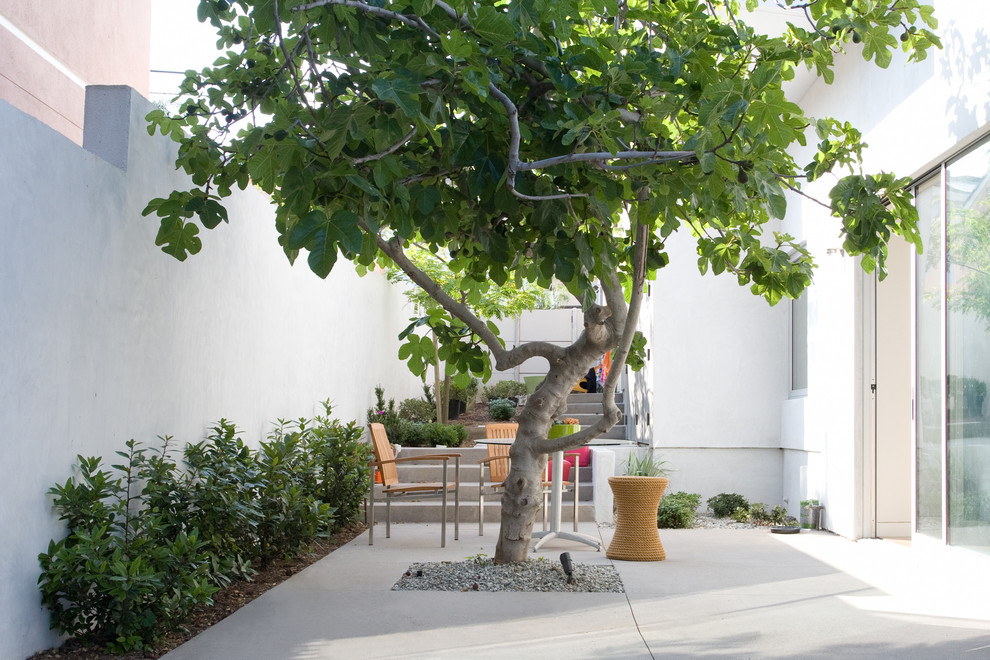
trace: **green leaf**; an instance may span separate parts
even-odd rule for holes
[[[788,147],[797,137],[796,125],[792,117],[801,115],[800,108],[786,100],[783,91],[779,89],[770,90],[762,99],[754,100],[750,106],[750,114],[756,123],[755,129],[762,129],[774,145],[780,147]]]
[[[717,158],[715,154],[711,152],[705,152],[700,158],[701,171],[707,174],[713,172],[717,165]]]
[[[160,227],[155,240],[156,245],[162,247],[162,251],[174,257],[180,261],[184,261],[189,254],[197,254],[203,245],[197,235],[199,231],[197,226],[192,223],[186,223],[178,216],[169,216],[161,220]]]
[[[321,229],[317,233],[309,249],[309,254],[307,262],[313,272],[324,279],[329,275],[337,258],[337,243],[326,229]]]
[[[736,103],[741,100],[741,95],[736,86],[736,82],[732,79],[725,79],[711,85],[705,89],[705,98],[702,103],[698,118],[700,123],[707,126],[717,123],[730,109]]]
[[[405,116],[412,120],[418,119],[420,115],[419,95],[423,92],[421,88],[404,78],[389,79],[377,78],[372,83],[371,88],[381,100],[394,102],[402,111]]]
[[[354,212],[347,210],[342,210],[334,213],[330,221],[332,225],[337,239],[345,249],[352,253],[360,253],[363,242],[363,234],[359,226],[359,218]]]
[[[287,247],[294,250],[307,248],[320,230],[326,231],[326,227],[329,222],[324,212],[320,210],[313,210],[301,219],[293,228],[289,235],[287,243]]]
[[[474,47],[467,40],[462,32],[454,30],[447,34],[442,35],[440,40],[445,52],[451,56],[464,59],[470,57],[474,51]]]
[[[214,199],[207,199],[202,207],[197,212],[201,223],[208,229],[213,229],[222,222],[228,222],[227,209]]]
[[[515,39],[516,31],[512,22],[505,14],[490,6],[479,6],[477,12],[477,18],[473,21],[473,25],[475,33],[492,45],[501,47]]]
[[[892,50],[897,49],[897,41],[894,36],[888,32],[886,26],[868,29],[863,37],[863,57],[868,60],[875,59],[876,64],[882,68],[887,68],[891,62],[892,58]]]

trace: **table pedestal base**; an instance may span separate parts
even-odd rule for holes
[[[532,533],[532,539],[540,539],[533,548],[534,552],[538,551],[541,546],[548,541],[557,538],[584,543],[593,547],[597,550],[601,551],[601,543],[592,537],[574,532],[566,532],[561,530],[561,502],[563,463],[563,451],[553,453],[550,530]],[[575,489],[574,498],[578,497],[577,489]],[[574,516],[578,516],[577,509]]]
[[[592,537],[582,534],[564,531],[551,531],[539,532],[533,533],[532,538],[540,540],[533,546],[533,552],[537,552],[542,545],[548,541],[556,538],[584,543],[593,547],[600,552],[602,543]]]

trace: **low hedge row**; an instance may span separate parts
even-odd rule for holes
[[[263,565],[277,557],[291,557],[317,537],[330,534],[357,518],[368,485],[369,446],[360,442],[363,428],[331,419],[332,407],[325,401],[323,416],[280,423],[256,452],[242,443],[233,424],[222,419],[205,441],[187,445],[182,452],[184,470],[172,458],[175,449],[170,436],[160,437],[160,445],[152,449],[132,440],[117,455],[123,460],[105,470],[101,457],[78,457],[79,475],[49,489],[55,507],[68,528],[66,537],[50,542],[47,552],[39,555],[42,571],[39,581],[43,602],[51,612],[51,626],[85,644],[102,646],[112,653],[147,647],[166,632],[181,624],[196,606],[211,603],[211,595],[234,580],[250,577],[255,561]]]

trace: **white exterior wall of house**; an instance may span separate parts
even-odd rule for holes
[[[782,229],[805,243],[818,262],[814,285],[808,291],[808,395],[792,395],[789,388],[789,313],[785,302],[772,310],[728,278],[699,277],[692,248],[686,236],[670,242],[672,260],[654,285],[655,440],[674,469],[670,489],[702,493],[704,499],[719,492],[739,492],[752,500],[785,504],[790,514],[798,516],[800,500],[816,498],[826,505],[824,526],[851,539],[887,531],[900,536],[910,525],[912,470],[910,343],[910,256],[905,245],[892,246],[891,277],[879,285],[842,251],[836,223],[818,204],[793,196]],[[867,143],[864,171],[892,170],[903,176],[918,176],[990,130],[990,81],[985,29],[990,22],[990,5],[954,0],[934,0],[944,50],[933,52],[926,61],[908,65],[903,53],[884,71],[855,54],[839,58],[834,85],[814,82],[795,98],[810,116],[834,116],[860,127]],[[827,179],[805,189],[824,200],[832,181]],[[871,396],[873,377],[879,382],[880,399]],[[800,75],[794,89],[809,79]]]
[[[3,423],[0,462],[0,658],[21,658],[57,642],[40,602],[38,554],[63,532],[46,491],[71,476],[76,454],[103,456],[109,462],[129,438],[153,444],[157,435],[172,434],[179,443],[199,441],[214,422],[223,416],[237,423],[246,442],[257,445],[277,418],[296,418],[321,412],[319,400],[332,399],[336,417],[361,423],[379,382],[397,399],[420,394],[420,384],[397,359],[397,333],[408,322],[404,296],[377,273],[360,279],[345,261],[323,282],[302,263],[290,267],[276,242],[272,209],[266,196],[252,188],[234,195],[229,205],[230,224],[202,233],[203,251],[182,264],[155,247],[156,219],[140,217],[146,201],[189,183],[173,169],[175,145],[162,136],[148,137],[143,118],[152,106],[129,88],[103,88],[105,105],[92,108],[103,117],[122,116],[122,135],[108,127],[91,142],[126,158],[126,171],[113,165],[0,100],[0,196],[4,201],[0,230],[0,413]]]
[[[673,235],[666,243],[671,259],[652,284],[653,330],[650,344],[653,374],[653,425],[656,448],[671,470],[669,490],[701,493],[703,500],[722,492],[735,492],[772,506],[782,503],[785,452],[781,448],[780,402],[789,396],[789,310],[785,302],[773,307],[738,284],[732,275],[699,274],[694,243],[689,233]]]
[[[900,245],[892,262],[890,281],[878,285],[879,356],[876,376],[882,401],[877,403],[877,444],[872,438],[873,400],[868,391],[873,368],[871,277],[863,274],[856,259],[840,254],[834,221],[811,202],[791,200],[786,228],[805,241],[820,263],[809,299],[809,393],[801,415],[794,400],[783,404],[784,444],[807,450],[808,467],[796,476],[785,459],[785,496],[792,500],[818,496],[826,506],[825,526],[853,539],[885,529],[905,529],[911,502],[911,459],[910,372],[904,367],[911,364],[909,300],[903,298],[910,285],[909,259]],[[881,71],[855,54],[840,59],[833,86],[816,83],[798,101],[810,116],[832,116],[851,122],[863,131],[866,149],[864,171],[894,171],[903,176],[919,176],[990,129],[990,83],[986,28],[990,21],[990,5],[956,0],[933,1],[944,50],[932,52],[926,61],[908,65],[904,54],[897,54],[889,68]],[[879,466],[871,463],[875,450]],[[879,503],[874,503],[874,484]]]

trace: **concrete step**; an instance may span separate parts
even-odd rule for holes
[[[570,393],[567,400],[569,408],[573,404],[583,404],[596,403],[600,406],[603,395],[599,391],[598,393]],[[617,393],[615,397],[616,404],[621,408],[624,400],[622,393]]]
[[[571,403],[569,402],[567,407],[566,416],[588,415],[602,415],[602,405],[600,402],[580,403]]]
[[[608,439],[612,440],[617,439],[626,440],[626,426],[623,424],[618,424],[612,428],[600,437],[604,439]]]
[[[577,418],[582,427],[588,427],[598,422],[602,416],[600,413],[578,413],[568,410],[565,417]],[[624,425],[624,420],[620,419],[619,425]]]
[[[441,522],[439,500],[432,502],[393,501],[391,505],[391,518],[393,523],[406,522]],[[463,526],[478,523],[478,503],[476,498],[468,501],[462,500],[460,504],[460,523],[464,532]],[[499,523],[501,515],[501,507],[499,501],[490,501],[486,498],[484,512],[486,523]],[[579,522],[594,522],[594,505],[581,503],[578,508]],[[562,522],[569,523],[573,522],[572,514],[573,508],[572,503],[565,494],[561,512]],[[376,500],[375,511],[376,523],[383,526],[385,521],[386,509],[385,503]],[[452,500],[448,502],[447,515],[448,524],[453,524],[454,516],[454,505]],[[538,515],[535,529],[542,529],[542,513]],[[487,533],[497,534],[497,528],[493,530]]]

